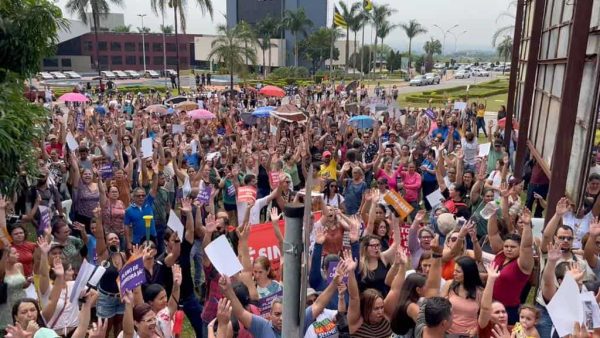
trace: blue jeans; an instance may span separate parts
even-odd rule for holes
[[[202,337],[204,338],[202,324],[201,315],[203,308],[196,296],[192,294],[191,296],[184,300],[181,300],[180,303],[183,307],[183,310],[195,332],[196,337]]]
[[[200,288],[202,283],[202,273],[203,269],[202,262],[202,256],[203,252],[202,247],[202,243],[199,239],[195,239],[190,254],[192,262],[194,266],[194,285],[198,288]]]
[[[545,307],[538,304],[535,304],[540,313],[540,317],[536,326],[536,328],[541,337],[547,337],[551,338],[558,337],[556,332],[552,335],[553,324],[548,312]]]
[[[479,134],[479,130],[480,128],[483,129],[484,134],[487,138],[487,133],[486,128],[485,121],[483,117],[478,117],[476,118],[477,126],[477,131],[476,133],[478,138]]]

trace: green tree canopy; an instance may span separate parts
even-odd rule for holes
[[[328,28],[320,28],[320,29],[312,33],[300,43],[300,50],[311,63],[313,72],[322,67],[325,60],[329,59],[332,42],[332,34],[335,34],[333,41],[339,36],[339,32],[337,30]],[[334,47],[333,52],[333,59],[338,60],[340,54],[339,49]]]

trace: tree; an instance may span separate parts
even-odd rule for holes
[[[306,15],[304,8],[301,8],[296,11],[290,11],[288,10],[285,12],[282,24],[284,28],[288,30],[293,34],[294,38],[294,63],[295,67],[298,67],[298,33],[302,33],[306,39],[307,33],[307,28],[313,26],[313,23]]]
[[[25,80],[39,71],[43,58],[54,55],[58,41],[58,32],[62,29],[68,29],[68,23],[62,16],[61,9],[49,0],[2,0],[0,4],[0,160],[0,194],[11,197],[19,190],[23,177],[34,181],[39,172],[38,161],[40,147],[31,146],[43,141],[49,115],[42,106],[30,103],[23,95]]]
[[[442,52],[442,45],[440,41],[436,39],[431,38],[429,42],[428,40],[423,47],[426,53],[426,59],[425,66],[426,72],[430,71],[432,69],[433,65],[433,55],[436,54],[441,54]]]
[[[256,56],[254,48],[247,45],[253,43],[253,36],[244,28],[237,25],[232,28],[228,28],[224,25],[217,26],[217,38],[211,43],[211,50],[208,56],[209,59],[216,58],[221,62],[223,62],[230,75],[230,88],[233,89],[233,74],[244,70],[246,66],[245,59],[250,60],[254,65],[256,62]]]
[[[345,59],[345,72],[348,72],[349,48],[349,39],[350,25],[356,18],[359,14],[359,11],[363,3],[357,2],[350,7],[347,6],[345,1],[340,0],[339,4],[341,9],[340,13],[347,25],[345,26],[346,32]]]
[[[427,29],[422,26],[416,20],[412,19],[407,23],[400,24],[409,39],[408,60],[408,74],[410,77],[410,72],[412,56],[411,57],[412,47],[412,39],[418,35],[422,34],[427,33]]]
[[[262,51],[263,55],[263,74],[266,78],[267,72],[267,68],[265,62],[265,53],[268,49],[269,53],[268,54],[269,72],[271,67],[271,48],[278,46],[270,40],[276,37],[278,37],[281,25],[281,21],[272,16],[268,15],[265,17],[255,25],[256,34],[257,42]]]
[[[368,22],[368,17],[363,10],[359,12],[356,16],[354,16],[350,22],[347,22],[350,31],[354,32],[354,51],[353,55],[359,53],[357,46],[357,34],[360,29]],[[351,63],[354,69],[358,69],[357,65],[361,62],[354,58],[352,61],[352,54],[351,57]]]
[[[399,51],[395,52],[391,49],[389,52],[386,60],[388,68],[389,73],[393,73],[393,71],[397,69],[401,69],[402,63],[403,54]]]
[[[391,31],[395,29],[400,26],[397,24],[391,24],[389,21],[385,20],[381,22],[376,33],[376,37],[382,38],[381,39],[381,46],[384,46],[384,38],[388,36]],[[380,62],[380,72],[382,72],[383,68],[383,62]]]
[[[373,9],[370,13],[370,19],[374,26],[376,32],[378,31],[381,24],[387,20],[393,13],[397,12],[397,10],[390,8],[388,4],[381,5],[377,5],[373,4]],[[373,69],[375,66],[375,61],[378,55],[373,55]],[[377,39],[376,37],[374,47],[374,51],[377,51]]]
[[[123,25],[121,26],[117,26],[113,28],[113,32],[126,33],[130,33],[132,25]]]
[[[311,63],[313,72],[322,67],[325,60],[329,59],[332,43],[339,36],[339,32],[335,29],[329,28],[320,28],[311,34],[305,39],[300,42],[299,49]],[[333,59],[338,61],[339,55],[339,49],[333,47]]]
[[[254,30],[252,28],[246,21],[242,20],[237,25],[237,30],[238,28],[240,33],[243,37],[247,37],[244,40],[244,46],[247,48],[249,44],[253,46],[256,39]],[[245,57],[245,65],[249,66],[249,59]]]
[[[162,25],[161,23],[160,28],[161,33],[166,34],[172,34],[174,30],[172,25]]]
[[[186,29],[186,18],[185,14],[187,11],[187,0],[150,0],[151,7],[155,14],[160,14],[164,17],[167,6],[173,9],[174,19],[176,54],[176,61],[177,83],[180,83],[179,79],[180,75],[180,66],[178,30],[178,18],[181,23],[181,27],[184,33]],[[193,0],[200,7],[202,14],[208,13],[212,20],[213,16],[213,11],[212,0]],[[178,86],[177,85],[178,94],[181,94],[179,85]]]
[[[368,57],[371,53],[372,48],[368,45],[363,45],[358,52],[353,54],[350,59],[351,64],[356,65],[360,65],[362,61],[362,68],[364,72],[364,74],[368,74],[370,71],[369,66],[368,68],[369,62]]]
[[[86,11],[88,6],[90,6],[92,11],[92,18],[95,38],[96,46],[98,46],[98,31],[100,24],[100,16],[105,16],[110,10],[109,2],[122,7],[123,0],[69,0],[66,4],[66,9],[72,14],[76,14],[81,21],[85,24],[89,23]],[[99,49],[95,48],[95,55],[97,66],[98,75],[100,75],[101,67],[99,60]]]
[[[507,59],[511,57],[513,46],[513,40],[511,36],[507,35],[506,35],[502,41],[497,47],[497,52],[499,56],[504,58],[504,60],[503,75],[505,70]]]
[[[151,29],[148,27],[136,27],[138,31],[138,33],[143,33],[147,34],[151,32]]]
[[[509,11],[512,6],[517,6],[517,1],[511,1],[508,6],[508,10],[500,13],[496,20],[497,24],[500,19],[505,17],[509,19],[512,23],[501,27],[496,30],[492,37],[492,46],[496,46],[498,38],[502,36],[508,35],[512,35],[515,27],[514,23],[515,19],[515,15]]]

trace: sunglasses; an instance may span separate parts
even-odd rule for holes
[[[337,188],[337,185],[335,184],[333,184],[328,187],[332,188]]]
[[[561,241],[572,241],[573,239],[573,237],[571,236],[558,236],[557,238]]]

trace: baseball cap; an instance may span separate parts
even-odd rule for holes
[[[331,157],[331,155],[332,155],[330,151],[324,151],[322,155],[322,157]]]
[[[57,139],[57,136],[54,134],[49,134],[48,136],[48,140]]]
[[[309,297],[313,295],[319,295],[319,291],[318,293],[315,289],[311,288],[307,288],[306,298],[307,297]]]
[[[36,338],[58,338],[61,336],[58,336],[54,330],[47,328],[41,328],[39,329],[38,329],[33,337]]]
[[[51,246],[51,250],[55,248],[59,248],[64,249],[64,245],[63,245],[60,243],[56,241],[52,241],[50,245]]]

